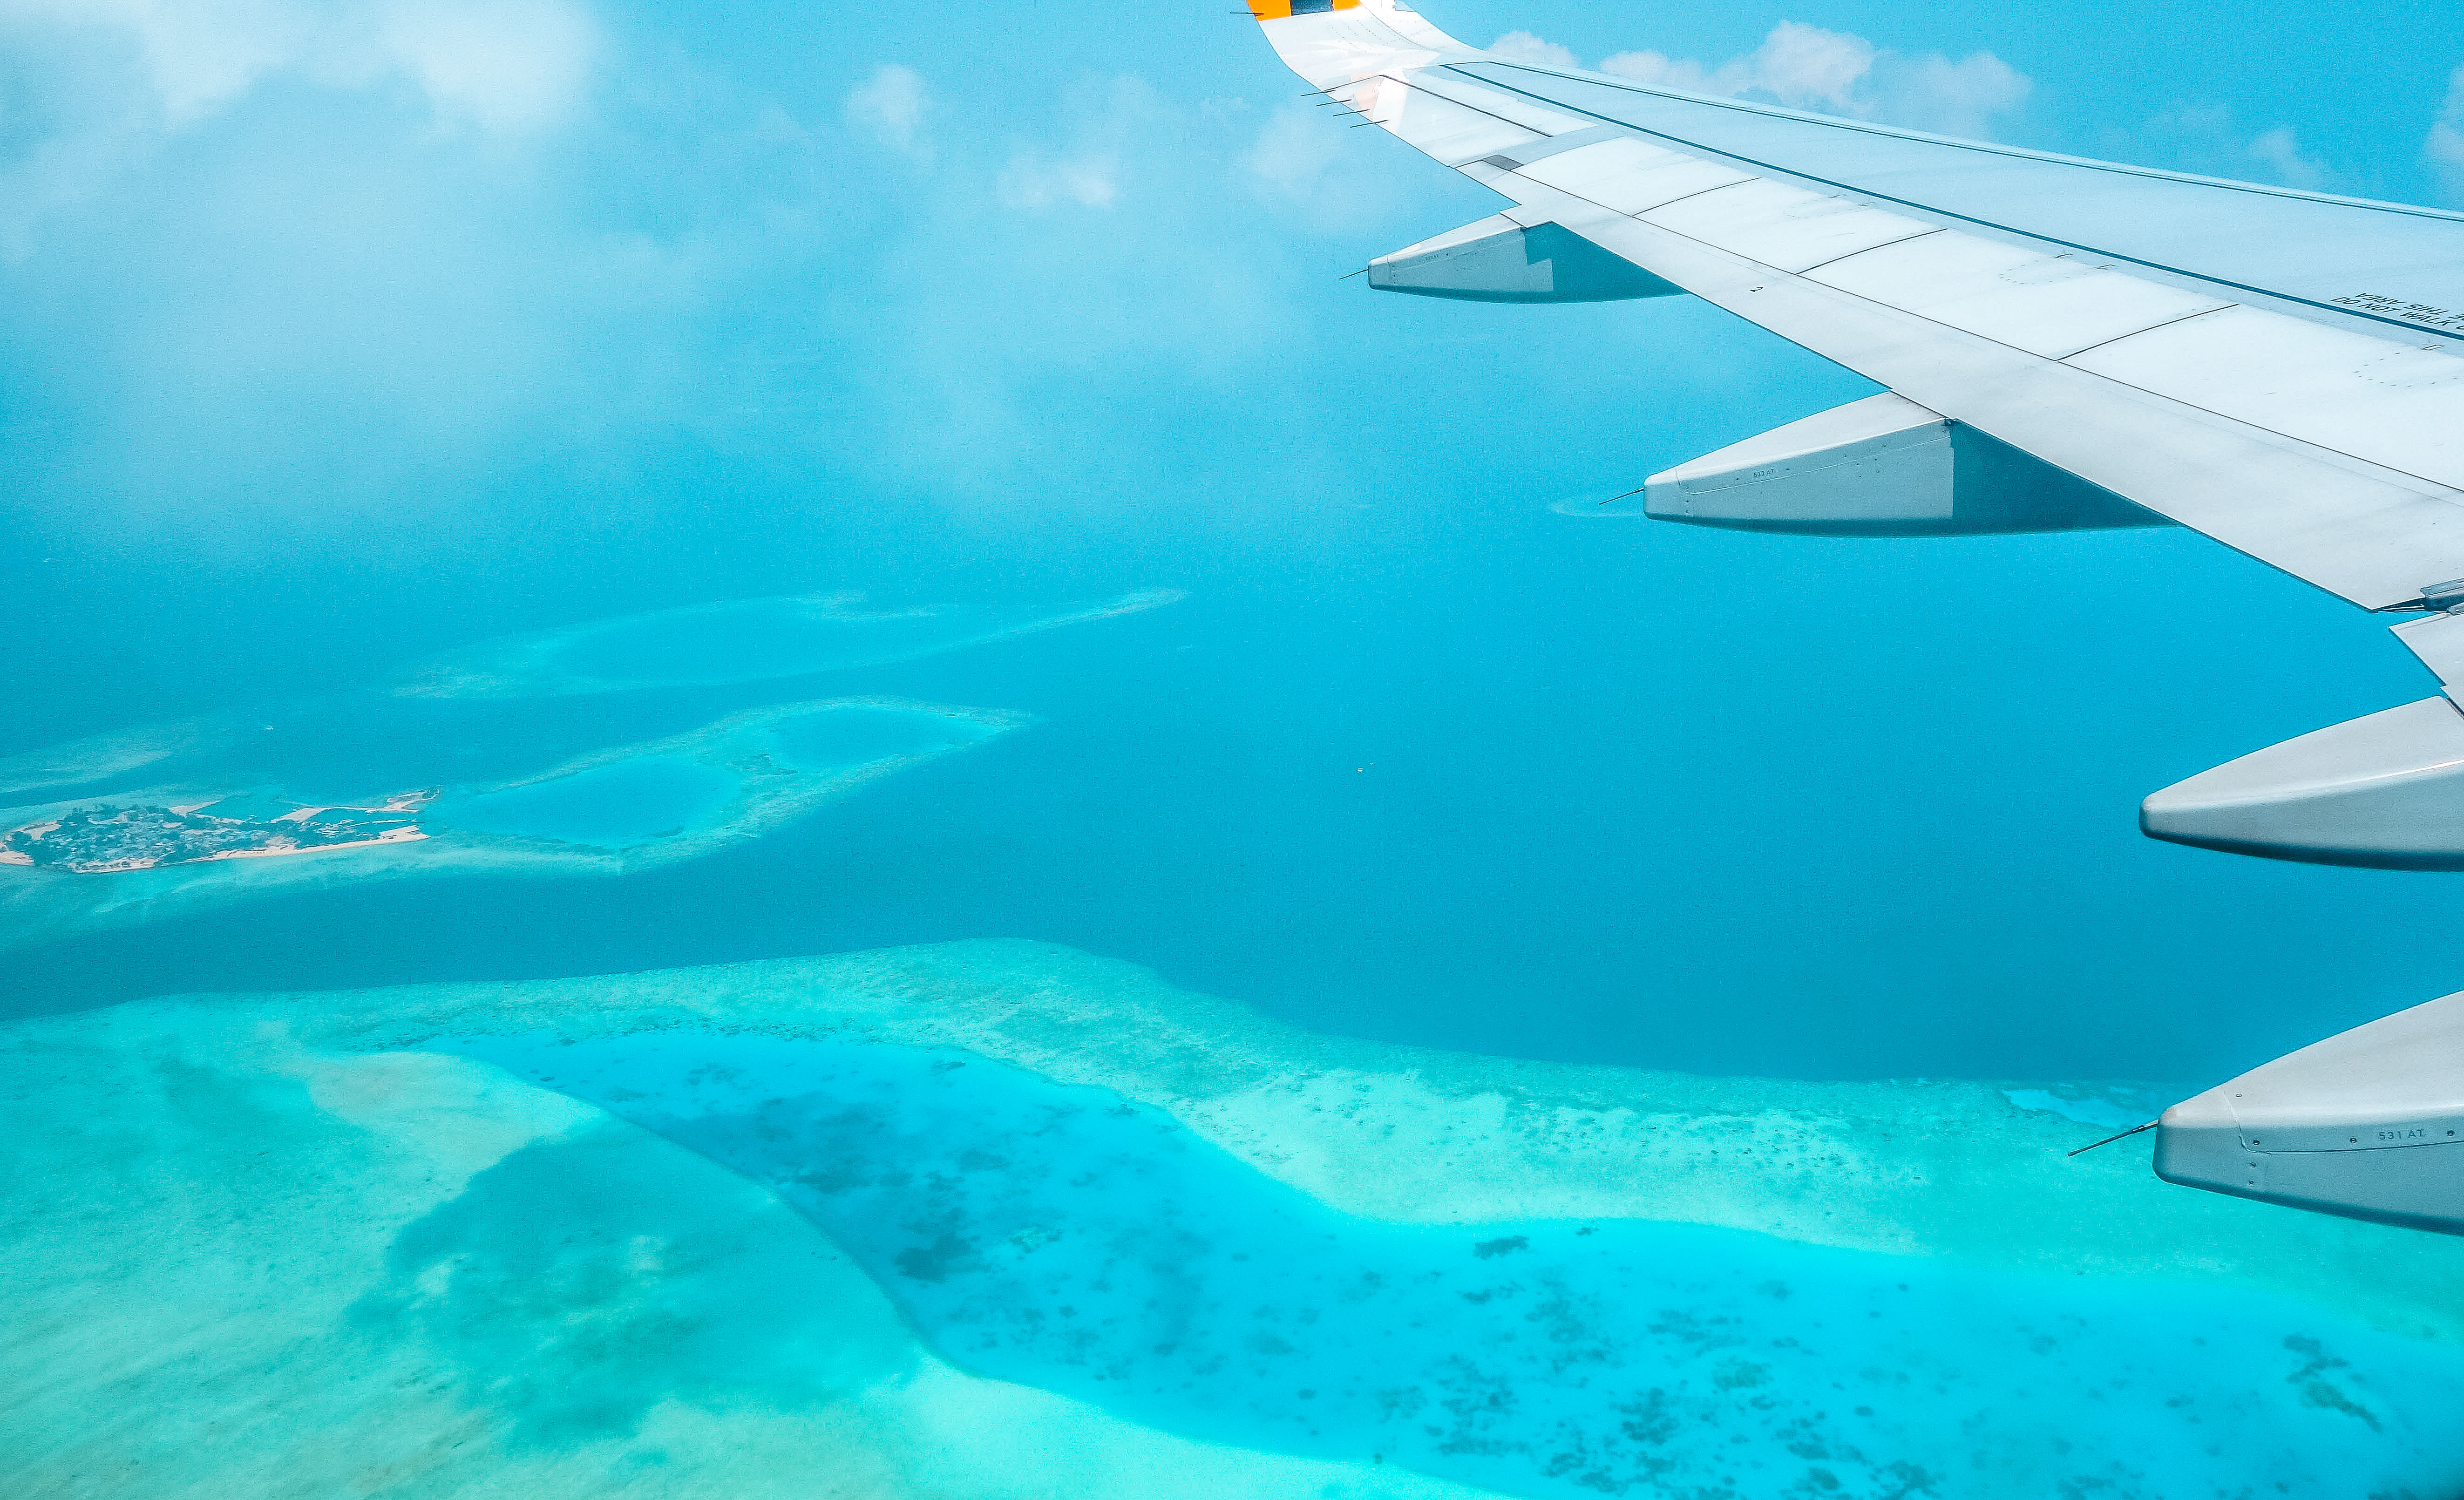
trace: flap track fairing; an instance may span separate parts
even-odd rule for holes
[[[1894,393],[1883,393],[1801,419],[1654,475],[1645,483],[1645,513],[1656,518],[1730,529],[1825,535],[1936,536],[2108,529],[2170,524],[2164,518],[2068,473]]]
[[[2154,1168],[2167,1181],[2291,1206],[2453,1234],[2464,1233],[2464,993],[2398,1012],[2288,1054],[2167,1110],[2160,1120]]]
[[[1526,303],[1603,301],[1678,295],[1682,289],[1550,221],[1527,226],[1498,214],[1376,259],[1368,268],[1368,282],[1375,289],[1459,299]]]
[[[2153,838],[2219,850],[2302,862],[2409,870],[2464,870],[2464,718],[2451,695],[2425,699],[2308,733],[2230,761],[2147,796],[2141,808],[2142,830]],[[2392,628],[2396,636],[2449,684],[2464,683],[2464,616],[2436,613]]]

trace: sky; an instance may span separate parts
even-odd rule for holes
[[[1886,543],[1708,535],[1549,511],[1873,388],[1699,302],[1512,309],[1373,295],[1338,278],[1373,256],[1494,211],[1495,199],[1377,131],[1343,130],[1221,3],[1023,10],[619,7],[572,0],[0,4],[0,594],[11,603],[0,754],[233,703],[334,691],[473,639],[705,600],[856,589],[882,603],[1090,599],[1146,585],[1190,590],[1173,610],[934,662],[883,688],[1043,714],[993,770],[859,798],[804,844],[624,894],[539,890],[518,925],[452,894],[356,896],[33,956],[15,973],[36,1008],[132,993],[614,969],[965,937],[1038,937],[1131,959],[1316,1027],[1468,1048],[1744,1073],[2214,1076],[2464,982],[2451,877],[2282,867],[2147,844],[2132,827],[2139,796],[2239,753],[2432,691],[2376,621],[2183,532]],[[2430,6],[2010,6],[1621,7],[1555,0],[1431,0],[1430,19],[1468,41],[1676,84],[2065,152],[2364,196],[2464,206],[2464,14]],[[345,924],[350,944],[289,944],[301,924]]]

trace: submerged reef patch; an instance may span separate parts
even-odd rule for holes
[[[1942,1495],[2009,1496],[2097,1488],[2160,1496],[2233,1481],[2314,1491],[2349,1470],[2400,1481],[2464,1462],[2426,1392],[2464,1370],[2464,1350],[2377,1335],[2265,1293],[1995,1272],[1640,1218],[1475,1226],[1395,1224],[1342,1214],[1199,1141],[1165,1112],[960,1051],[669,1027],[577,1042],[550,1031],[437,1043],[608,1109],[773,1188],[857,1258],[943,1355],[982,1374],[1044,1386],[1184,1436],[1332,1458],[1360,1453],[1512,1494],[1768,1492],[1808,1480],[1807,1453],[1852,1493],[1887,1492],[1902,1470],[1936,1473]],[[2106,1409],[2124,1391],[2156,1410],[2138,1422]]]
[[[0,1027],[35,1158],[72,1203],[214,1202],[148,1234],[209,1226],[218,1291],[336,1275],[352,1288],[297,1314],[292,1337],[343,1339],[372,1369],[436,1368],[402,1423],[473,1423],[505,1474],[656,1440],[742,1431],[746,1454],[819,1440],[885,1472],[884,1493],[924,1489],[898,1415],[830,1427],[781,1391],[804,1378],[831,1412],[896,1410],[920,1387],[1026,1393],[1119,1442],[1184,1443],[1226,1495],[1257,1492],[1244,1465],[1313,1464],[1310,1483],[1467,1485],[1514,1495],[1935,1494],[2448,1493],[2464,1475],[2464,1441],[2436,1396],[2464,1372],[2464,1245],[2167,1188],[2123,1153],[2063,1161],[2083,1127],[1981,1083],[1806,1084],[1533,1064],[1317,1037],[1162,983],[1145,970],[1038,943],[978,942],[598,979],[158,1003]],[[165,1327],[154,1301],[195,1294],[130,1269],[121,1226],[77,1208],[18,1215],[44,1277],[8,1314],[10,1372],[57,1357],[100,1381],[119,1360],[61,1353],[51,1307],[127,1307],[128,1327]],[[350,1159],[291,1154],[305,1101],[429,1163],[413,1212],[352,1208]],[[725,1200],[838,1260],[824,1291],[695,1205]],[[250,1182],[316,1200],[304,1217],[216,1218]],[[1004,1433],[934,1428],[932,1462],[986,1467]],[[209,1341],[189,1337],[161,1391],[211,1390]],[[664,1152],[740,1196],[678,1199]],[[263,1343],[231,1357],[275,1392],[295,1379]],[[105,1098],[159,1096],[180,1127],[143,1123]],[[307,1226],[356,1212],[376,1226],[325,1246]],[[930,1349],[882,1343],[885,1294]],[[1155,1475],[1135,1492],[1209,1492],[1191,1475]],[[1001,1493],[1072,1492],[1034,1471]]]
[[[1981,1268],[2276,1290],[2379,1329],[2464,1343],[2464,1242],[2281,1209],[2164,1185],[2147,1172],[2144,1145],[2064,1158],[2104,1131],[2013,1103],[2000,1083],[1962,1080],[1838,1083],[1711,1077],[1440,1051],[1305,1032],[1233,1002],[1179,990],[1140,966],[1043,942],[977,941],[503,986],[413,986],[308,999],[353,1046],[404,1045],[447,1034],[550,1030],[578,1042],[671,1026],[957,1048],[1160,1109],[1233,1158],[1345,1213],[1397,1223],[1466,1224],[1633,1217],[1747,1229],[1802,1243],[1947,1260]]]
[[[409,697],[484,698],[583,695],[646,689],[740,683],[912,659],[1039,630],[1155,608],[1186,596],[1177,589],[1147,589],[1094,603],[999,608],[957,606],[884,610],[864,608],[860,593],[734,600],[600,620],[478,643],[407,669],[396,676],[391,691]]]

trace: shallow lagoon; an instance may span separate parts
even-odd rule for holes
[[[647,756],[558,777],[464,796],[436,805],[437,818],[474,831],[514,834],[605,847],[625,847],[661,836],[674,836],[696,825],[707,825],[737,789],[737,782],[719,768],[671,757]]]
[[[2066,1161],[2082,1125],[1986,1086],[1808,1085],[1530,1065],[1313,1037],[1123,966],[1039,944],[975,943],[589,980],[147,1003],[0,1027],[0,1106],[15,1169],[55,1184],[0,1222],[18,1313],[0,1326],[15,1483],[146,1464],[166,1480],[304,1463],[306,1475],[396,1474],[399,1492],[587,1492],[619,1477],[649,1493],[1146,1494],[1878,1495],[2445,1493],[2464,1460],[2440,1395],[2463,1371],[2464,1246],[2167,1189],[2132,1161]],[[178,1439],[238,1424],[253,1436],[231,1452]],[[313,1409],[325,1447],[284,1436]]]

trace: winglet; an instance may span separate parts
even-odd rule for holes
[[[1426,22],[1405,0],[1245,0],[1248,13],[1261,23],[1265,36],[1292,70],[1321,91],[1335,89],[1383,75],[1401,87],[1412,71],[1445,59],[1465,60],[1485,56]],[[1382,117],[1374,122],[1392,125]]]
[[[1292,16],[1333,11],[1359,8],[1362,0],[1247,0],[1250,12],[1260,21],[1288,18]]]

